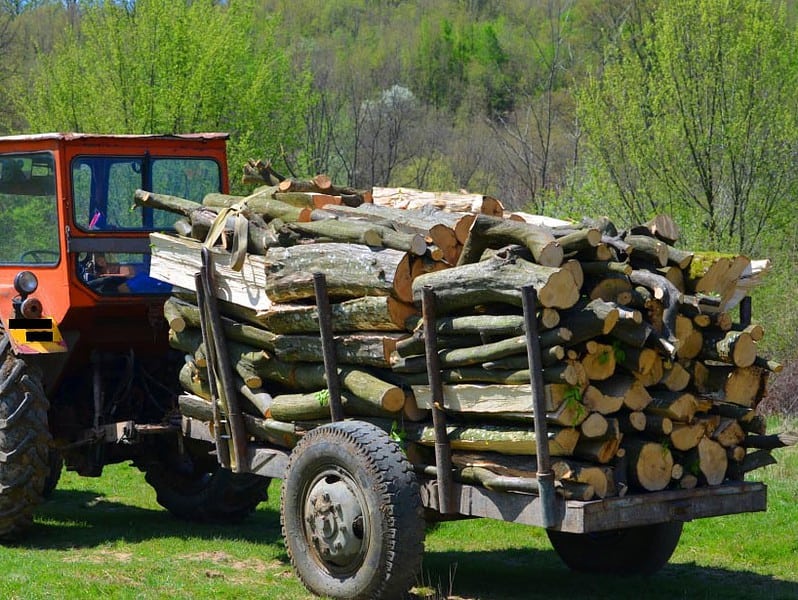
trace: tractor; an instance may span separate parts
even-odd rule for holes
[[[141,189],[200,201],[207,192],[228,192],[226,134],[154,135],[55,134],[0,137],[0,210],[4,232],[0,239],[0,508],[0,537],[14,540],[31,524],[33,510],[55,487],[63,467],[84,476],[99,477],[107,464],[130,461],[145,473],[146,481],[155,488],[158,502],[180,518],[204,521],[233,521],[245,517],[265,497],[269,479],[223,470],[204,443],[181,437],[176,398],[182,355],[169,348],[162,307],[171,287],[149,277],[149,232],[172,229],[176,215],[147,208],[132,209],[134,190]]]

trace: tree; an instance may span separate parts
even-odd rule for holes
[[[492,125],[505,161],[503,178],[507,183],[504,197],[507,205],[517,207],[525,205],[532,210],[542,213],[546,211],[547,200],[562,187],[571,161],[576,161],[579,134],[570,94],[566,88],[571,79],[570,70],[573,59],[569,38],[572,34],[573,0],[551,0],[543,6],[532,8],[523,3],[517,8],[518,20],[526,29],[524,39],[529,41],[523,48],[523,56],[528,60],[530,52],[534,59],[535,68],[530,68],[519,88],[515,109],[498,117]]]
[[[303,73],[293,73],[287,55],[275,41],[276,19],[264,16],[256,20],[255,2],[248,0],[223,5],[209,0],[174,2],[167,0],[138,0],[134,4],[104,0],[84,4],[78,22],[69,28],[54,52],[42,57],[23,103],[31,130],[64,130],[123,133],[171,133],[210,130],[231,132],[230,161],[235,173],[247,157],[276,156],[297,144],[307,103],[308,77]]]
[[[607,55],[603,70],[580,94],[580,116],[589,138],[594,170],[590,185],[607,199],[614,199],[615,212],[625,221],[643,221],[658,212],[674,213],[693,244],[702,243],[715,248],[750,252],[756,250],[770,231],[777,240],[789,218],[789,202],[798,188],[798,175],[794,167],[798,132],[795,92],[798,73],[795,61],[796,40],[781,10],[771,3],[740,0],[673,0],[656,4],[650,14],[627,22],[616,44]],[[639,16],[642,1],[633,2]]]

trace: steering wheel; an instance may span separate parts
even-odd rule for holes
[[[119,286],[127,282],[128,278],[122,275],[104,275],[91,280],[86,285],[94,291],[101,294],[114,293],[119,293]]]
[[[59,252],[47,249],[32,249],[34,250],[29,250],[22,253],[19,258],[20,262],[27,263],[31,263],[48,264],[57,262],[60,256]]]

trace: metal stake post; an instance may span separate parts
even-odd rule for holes
[[[447,434],[439,356],[437,350],[437,336],[435,296],[431,286],[422,286],[422,315],[425,341],[426,361],[428,376],[432,397],[432,417],[435,436],[435,450],[439,511],[443,514],[455,512],[452,505],[452,473],[451,448]]]
[[[551,469],[546,418],[544,391],[542,381],[542,364],[536,314],[537,304],[536,291],[532,285],[522,287],[522,301],[526,333],[527,352],[530,371],[530,379],[534,416],[534,424],[536,444],[537,470],[543,525],[547,528],[554,526],[557,522],[556,515],[554,480],[554,475]]]
[[[345,417],[341,401],[340,384],[338,373],[332,322],[331,310],[328,295],[325,275],[321,273],[314,273],[313,280],[318,316],[324,366],[329,394],[329,403],[332,422],[342,421]]]

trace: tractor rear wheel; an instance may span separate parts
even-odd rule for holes
[[[208,456],[207,447],[203,453],[179,452],[175,449],[158,453],[158,458],[138,465],[145,473],[145,480],[155,489],[157,502],[178,518],[198,522],[221,523],[237,523],[252,513],[260,502],[266,500],[270,479],[249,473],[237,474],[222,468],[214,460],[202,460]],[[187,445],[192,440],[186,440]]]
[[[0,403],[0,539],[11,540],[18,538],[31,523],[34,508],[42,501],[45,481],[49,473],[49,445],[51,437],[48,428],[47,413],[49,406],[41,382],[41,376],[24,361],[14,356],[9,349],[7,337],[1,336],[0,341]]]

